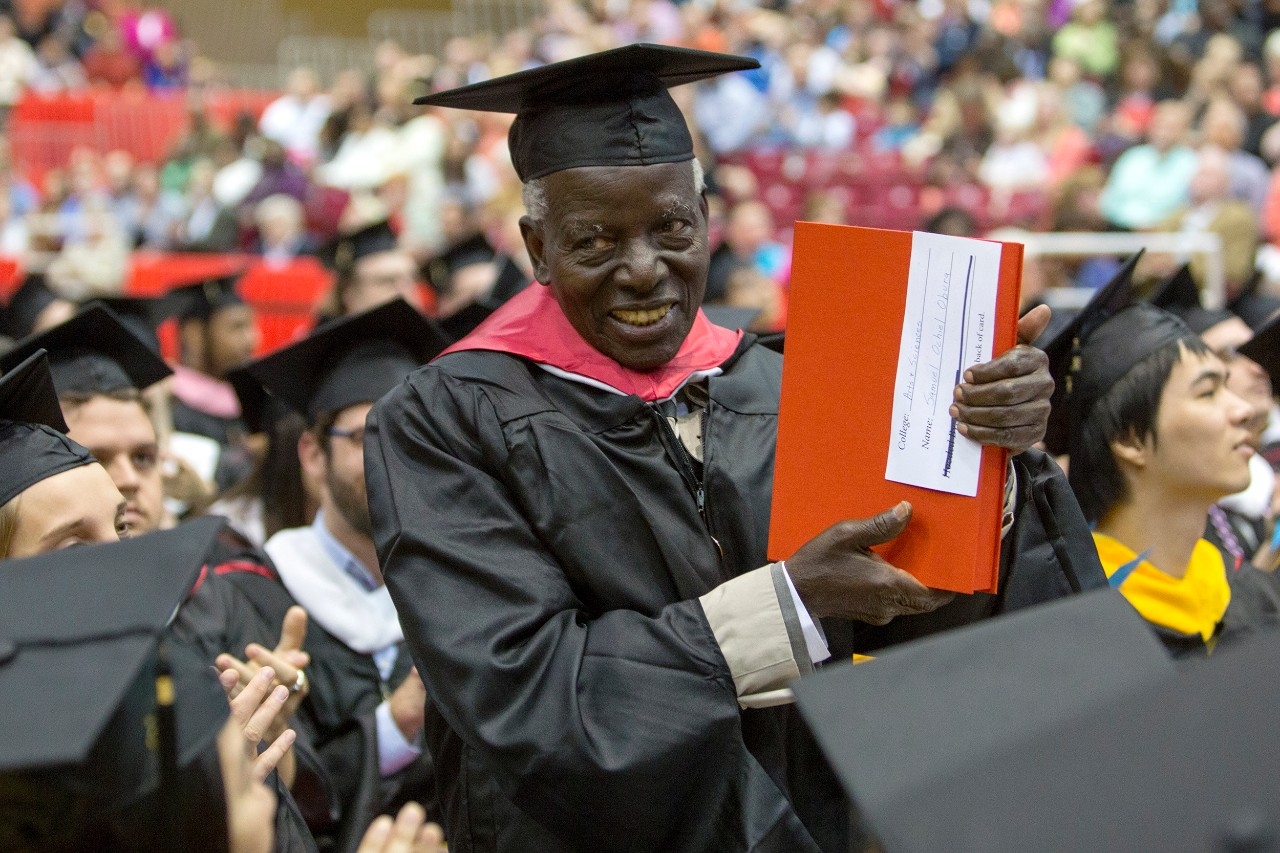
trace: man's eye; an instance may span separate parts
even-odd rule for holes
[[[606,250],[610,246],[610,241],[605,237],[597,235],[581,239],[576,246],[576,250],[587,252],[597,252]]]
[[[150,452],[138,453],[133,456],[133,464],[136,469],[140,471],[148,471],[154,468],[158,463],[158,454]]]
[[[663,222],[661,229],[661,233],[674,235],[677,234],[683,234],[690,226],[687,221],[679,219],[673,219]]]
[[[132,528],[130,524],[122,521],[117,523],[116,528],[117,536],[121,539],[131,538]]]

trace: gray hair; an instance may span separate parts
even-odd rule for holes
[[[549,211],[545,182],[545,178],[537,178],[524,182],[522,189],[522,201],[529,216],[535,220],[545,219],[548,215]],[[694,189],[695,193],[700,195],[706,189],[705,172],[700,162],[696,157],[691,160],[693,173]]]

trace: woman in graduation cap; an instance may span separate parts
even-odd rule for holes
[[[1216,644],[1276,621],[1280,600],[1272,579],[1241,560],[1226,564],[1222,552],[1203,537],[1211,506],[1249,484],[1250,434],[1248,426],[1254,408],[1227,387],[1228,368],[1180,318],[1147,303],[1134,303],[1130,280],[1136,256],[1047,347],[1058,383],[1049,435],[1050,449],[1070,454],[1069,480],[1087,519],[1094,524],[1095,545],[1110,581],[1146,619],[1174,656],[1208,654]]]

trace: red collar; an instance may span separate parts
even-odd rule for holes
[[[558,305],[548,286],[533,283],[505,303],[470,334],[444,351],[441,355],[468,350],[485,350],[509,353],[610,387],[652,402],[669,398],[695,373],[718,367],[730,358],[738,347],[742,334],[711,324],[700,309],[688,336],[672,360],[653,371],[645,372],[628,369],[595,349],[576,332]]]

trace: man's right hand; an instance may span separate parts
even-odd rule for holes
[[[870,550],[870,546],[890,541],[904,530],[911,517],[911,504],[904,502],[871,518],[839,522],[813,538],[786,561],[786,568],[799,595],[813,618],[836,617],[861,621],[875,625],[884,625],[897,616],[930,612],[952,600],[954,593],[929,589],[908,573],[893,566]]]

